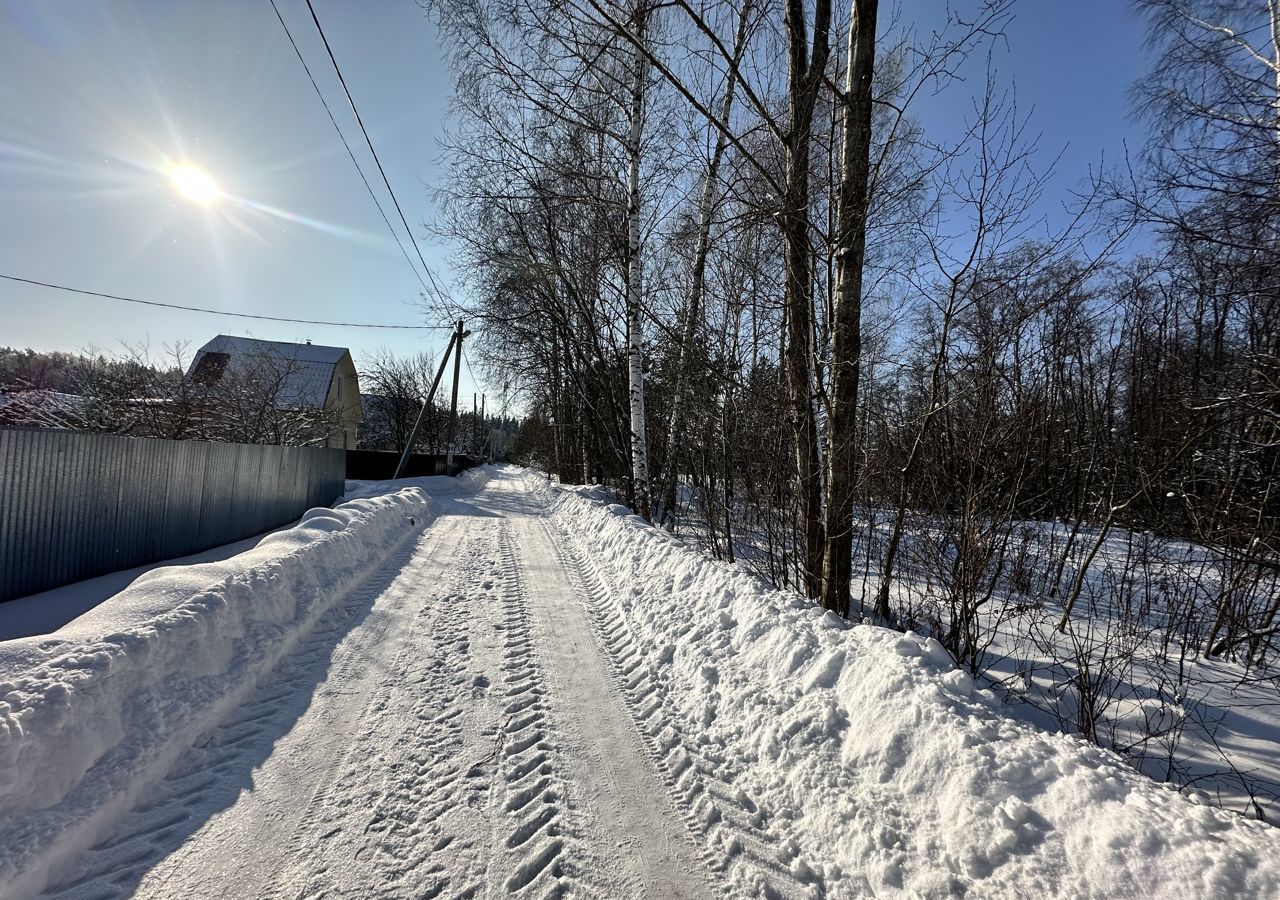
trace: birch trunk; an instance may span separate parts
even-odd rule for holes
[[[627,348],[631,437],[632,487],[636,512],[647,520],[651,517],[647,441],[646,436],[642,336],[642,269],[640,180],[642,121],[648,60],[641,43],[633,51],[633,76],[629,113],[629,130],[626,149],[628,161],[627,244],[626,276]],[[645,39],[648,9],[642,5],[636,11],[637,33],[642,43]]]
[[[1269,27],[1272,46],[1271,64],[1274,92],[1272,103],[1273,132],[1275,145],[1273,177],[1275,186],[1280,188],[1280,0],[1268,0],[1268,9]]]

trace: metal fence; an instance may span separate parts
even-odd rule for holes
[[[299,517],[308,507],[328,504],[343,491],[345,460],[343,450],[128,438],[114,435],[40,430],[0,429],[0,602],[89,577],[196,552],[266,531]]]

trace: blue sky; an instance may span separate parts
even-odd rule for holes
[[[1039,141],[1035,164],[1042,169],[1054,166],[1054,175],[1040,211],[1052,223],[1065,221],[1060,207],[1088,182],[1091,171],[1123,164],[1126,151],[1137,157],[1145,139],[1144,124],[1134,122],[1129,88],[1149,70],[1145,20],[1133,12],[1129,0],[1017,0],[1004,39],[994,44],[993,67],[998,86],[1012,90],[1019,116],[1028,116],[1025,137]],[[919,98],[914,112],[929,133],[944,139],[972,116],[974,95],[985,86],[985,55],[976,53],[964,70],[966,78],[939,95]],[[897,8],[904,23],[914,22],[921,33],[942,23],[945,5],[941,0],[903,0],[882,13],[882,20]],[[966,15],[979,6],[975,0],[952,0],[950,8]]]
[[[267,0],[97,0],[0,0],[0,273],[160,301],[297,318],[420,324],[417,280],[392,240],[330,125]],[[1103,157],[1118,162],[1125,139],[1137,150],[1141,132],[1130,122],[1127,89],[1146,66],[1142,25],[1123,0],[1023,0],[995,61],[1000,79],[1015,86],[1020,110],[1031,113],[1045,165],[1065,148],[1048,204],[1062,200]],[[413,0],[313,1],[407,216],[436,275],[449,282],[448,248],[432,244],[419,224],[433,213],[429,186],[439,177],[439,141],[447,110],[450,84],[433,28]],[[399,353],[444,347],[444,332],[381,332],[236,320],[79,297],[0,281],[0,344],[67,350],[147,342],[153,351],[178,340],[197,346],[217,332],[350,346],[358,359],[382,346]],[[276,0],[363,164],[368,157],[302,0]],[[203,166],[236,201],[205,210],[176,195],[165,167],[185,160]],[[982,80],[976,76],[916,108],[926,128],[941,136],[956,127]],[[933,0],[903,0],[902,16],[927,28],[943,6]]]

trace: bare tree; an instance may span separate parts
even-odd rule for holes
[[[823,563],[823,606],[848,616],[852,561],[859,382],[862,350],[861,321],[872,152],[872,89],[875,67],[877,0],[853,0],[847,43],[846,77],[841,119],[842,137],[840,160],[835,301],[832,324],[825,521],[825,549]]]
[[[365,421],[362,430],[362,446],[371,449],[404,451],[434,377],[436,361],[431,353],[423,352],[408,356],[399,356],[382,349],[365,362],[362,373]],[[441,452],[441,425],[446,414],[437,402],[429,411],[418,438],[417,447],[432,452]]]

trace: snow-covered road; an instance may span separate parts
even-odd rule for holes
[[[162,785],[46,893],[56,898],[393,897],[567,896],[680,898],[717,896],[716,877],[699,852],[633,724],[613,667],[595,636],[581,582],[564,564],[573,554],[567,535],[553,532],[542,507],[514,478],[499,478],[475,496],[443,500],[434,523],[354,590],[262,687],[167,775]]]
[[[369,485],[224,562],[157,570],[52,636],[0,643],[0,900],[158,898],[734,898],[1280,898],[1280,830],[1214,808],[1136,774],[1111,752],[1016,721],[930,638],[847,622],[699,553],[583,489],[555,488],[526,471],[503,467],[459,477]]]

